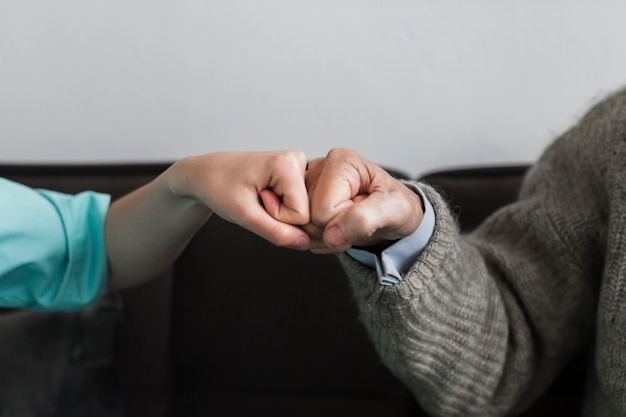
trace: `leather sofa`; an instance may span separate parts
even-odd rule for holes
[[[12,370],[0,378],[0,416],[113,416],[144,417],[247,416],[251,415],[348,417],[383,416],[425,416],[407,389],[384,368],[360,322],[348,283],[336,258],[276,248],[252,234],[213,215],[169,271],[143,286],[107,296],[103,301],[85,311],[50,313],[6,311],[0,316],[0,345],[5,341],[7,346],[0,350],[0,367]],[[73,193],[88,189],[110,193],[114,199],[151,180],[166,168],[168,164],[131,164],[123,165],[0,165],[0,175],[31,186]],[[491,212],[515,198],[527,166],[446,170],[429,173],[422,178],[441,189],[457,212],[463,230],[469,231]],[[526,416],[579,414],[582,388],[580,384],[581,365],[577,361]]]

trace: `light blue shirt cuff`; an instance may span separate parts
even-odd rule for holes
[[[424,216],[421,223],[414,233],[398,241],[384,250],[379,257],[375,254],[363,249],[349,249],[346,253],[359,262],[376,270],[381,285],[394,285],[398,283],[403,279],[402,274],[408,270],[415,262],[428,243],[433,233],[435,224],[435,218],[434,209],[421,190],[411,187],[420,195],[424,204]]]

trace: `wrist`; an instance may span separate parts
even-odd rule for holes
[[[405,180],[399,180],[403,185],[403,192],[407,201],[409,202],[410,212],[406,225],[409,225],[403,237],[409,236],[418,229],[424,220],[427,205],[425,196],[423,193],[413,182]]]
[[[199,175],[195,173],[196,157],[186,157],[177,161],[173,164],[162,174],[160,178],[163,182],[163,187],[171,200],[175,201],[175,204],[181,205],[200,212],[212,212],[198,197],[198,187]]]

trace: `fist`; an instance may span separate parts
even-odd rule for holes
[[[335,148],[330,151],[326,157],[313,160],[309,165],[305,178],[310,207],[310,223],[303,228],[311,238],[311,250],[315,253],[332,253],[344,251],[353,246],[361,247],[385,244],[407,236],[414,232],[421,222],[423,215],[422,201],[418,195],[381,168],[349,149]]]

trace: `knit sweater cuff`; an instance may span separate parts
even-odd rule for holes
[[[448,209],[445,200],[428,184],[405,181],[405,185],[415,190],[420,189],[432,205],[435,211],[435,225],[430,242],[423,250],[414,266],[406,273],[402,282],[386,290],[386,297],[405,299],[414,297],[425,290],[435,274],[440,268],[455,241],[458,232],[458,228],[455,220]],[[342,254],[339,257],[345,269],[355,272],[348,274],[352,287],[359,298],[369,299],[379,293],[384,289],[378,284],[375,271],[357,262],[349,256]]]
[[[457,223],[443,198],[429,185],[413,183],[423,191],[435,210],[436,218],[434,231],[430,241],[401,282],[393,286],[378,285],[375,273],[346,256],[340,257],[354,291],[363,322],[382,359],[394,374],[414,392],[423,407],[434,415],[461,416],[482,416],[489,407],[501,375],[506,353],[507,334],[506,319],[495,285],[484,274],[484,264],[479,254],[460,239]],[[463,273],[463,265],[473,271],[483,271],[469,280]]]

